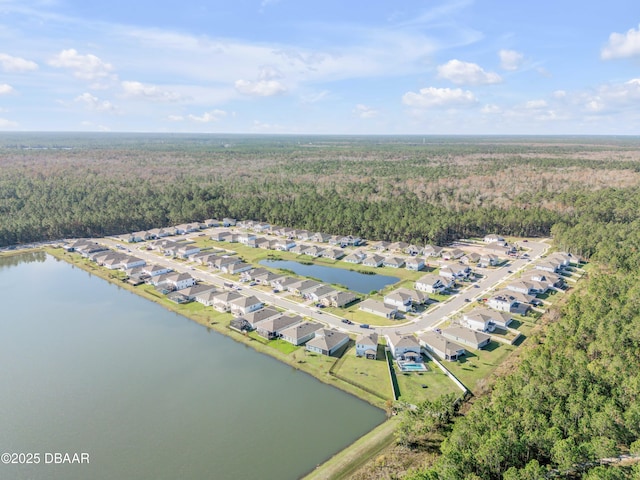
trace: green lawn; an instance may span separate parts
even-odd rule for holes
[[[467,354],[456,362],[447,362],[443,363],[447,369],[457,377],[469,390],[474,391],[479,380],[487,378],[505,359],[517,347],[506,345],[493,341],[483,350],[475,350],[467,349]]]
[[[449,393],[461,393],[461,391],[439,368],[435,363],[430,360],[425,359],[425,365],[429,368],[429,372],[419,373],[421,372],[405,373],[400,372],[398,368],[394,366],[400,391],[400,396],[399,400],[414,404],[427,399],[433,400],[441,395]],[[422,387],[426,384],[426,388]]]
[[[375,360],[369,360],[355,355],[355,347],[350,348],[344,355],[339,367],[335,370],[335,374],[357,385],[361,385],[366,388],[378,392],[384,398],[392,399],[393,397],[387,364],[384,353],[384,346],[379,345],[377,359]]]

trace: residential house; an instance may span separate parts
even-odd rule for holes
[[[206,306],[213,306],[215,298],[221,293],[215,289],[206,291],[199,293],[195,295],[195,301],[202,304]]]
[[[255,310],[247,314],[243,317],[249,322],[253,329],[257,329],[259,323],[272,319],[279,317],[283,314],[279,311],[271,307],[266,307],[258,310]]]
[[[415,289],[419,291],[430,293],[436,293],[440,294],[447,288],[451,286],[453,282],[450,278],[446,279],[437,275],[433,274],[427,274],[422,277],[415,282]]]
[[[522,293],[528,295],[535,295],[539,293],[545,293],[537,290],[533,284],[523,280],[519,280],[511,283],[506,286],[506,289],[516,292]]]
[[[296,284],[300,282],[299,278],[289,277],[282,277],[284,278],[277,279],[272,282],[271,286],[275,289],[282,291],[287,291],[291,286]]]
[[[350,339],[347,334],[335,330],[323,329],[315,330],[314,338],[308,341],[305,346],[306,350],[328,356],[334,355],[342,347],[348,343]]]
[[[206,229],[207,228],[218,227],[219,225],[219,221],[216,219],[206,219],[203,223]]]
[[[236,219],[225,217],[222,222],[224,228],[225,227],[230,227],[235,226],[237,222]]]
[[[289,251],[296,246],[296,242],[291,239],[280,239],[275,242],[273,249],[281,251]]]
[[[366,258],[366,254],[361,251],[358,250],[345,257],[344,257],[343,261],[350,263],[357,264],[362,263],[365,258]]]
[[[176,256],[183,258],[187,258],[192,255],[199,253],[201,249],[197,245],[193,244],[182,244],[175,252]]]
[[[536,264],[535,267],[538,271],[539,270],[547,272],[552,273],[560,272],[561,268],[561,263],[547,260],[548,261],[542,261]]]
[[[259,335],[269,340],[275,339],[280,337],[282,332],[283,331],[294,326],[302,323],[304,319],[300,316],[288,316],[282,315],[258,322],[256,328]]]
[[[244,232],[239,234],[238,238],[238,242],[244,245],[254,247],[256,246],[256,241],[257,237],[255,234],[248,232]]]
[[[383,263],[385,259],[384,257],[377,255],[372,255],[368,256],[362,261],[362,265],[370,267],[380,267]]]
[[[296,295],[302,296],[310,292],[321,285],[320,283],[312,280],[299,280],[298,282],[289,286],[288,289],[291,292]]]
[[[463,257],[465,253],[461,249],[455,248],[450,250],[449,250],[442,253],[442,258],[447,261],[459,259]]]
[[[330,248],[323,251],[321,256],[325,258],[336,260],[337,260],[345,256],[345,252],[341,249],[338,249]]]
[[[426,245],[424,249],[423,250],[423,254],[427,257],[439,257],[442,255],[443,249],[442,247],[433,245]]]
[[[399,252],[404,252],[407,247],[409,247],[409,244],[405,242],[396,242],[389,244],[388,249],[389,251],[396,252],[401,253]]]
[[[396,257],[388,257],[383,260],[383,266],[393,268],[398,268],[402,267],[405,263],[405,262],[404,258]]]
[[[243,272],[247,271],[253,268],[253,265],[240,261],[238,262],[228,263],[221,267],[221,271],[224,273],[233,274],[239,274]]]
[[[312,235],[309,231],[305,230],[297,230],[296,233],[296,238],[299,240],[305,241],[309,241],[311,239]]]
[[[230,265],[237,263],[241,263],[243,261],[239,258],[234,256],[226,256],[218,257],[209,265],[212,267],[219,270],[222,270]]]
[[[261,309],[264,305],[258,298],[253,295],[247,297],[243,296],[230,302],[231,313],[236,316],[245,316],[249,313]]]
[[[196,281],[192,276],[187,273],[173,273],[168,275],[166,279],[166,283],[170,285],[176,290],[181,290],[191,286],[195,285]]]
[[[222,231],[218,232],[214,232],[211,236],[211,240],[215,241],[226,242],[231,242],[234,235],[232,232],[226,231]]]
[[[412,244],[407,247],[404,250],[405,253],[411,256],[415,256],[419,255],[423,252],[422,248]]]
[[[320,324],[311,322],[306,322],[295,325],[284,330],[280,334],[282,339],[294,345],[300,345],[313,338],[316,331],[323,328]]]
[[[469,329],[486,332],[492,332],[496,326],[506,329],[513,319],[513,317],[508,313],[501,311],[497,311],[486,308],[476,309],[463,315],[463,322]]]
[[[168,273],[172,272],[172,269],[168,267],[157,265],[147,265],[141,268],[143,273],[151,277]]]
[[[410,257],[406,260],[405,265],[406,269],[409,270],[418,271],[422,270],[425,266],[425,260],[421,257]]]
[[[386,306],[390,306],[400,311],[405,312],[412,311],[415,305],[420,305],[425,303],[429,298],[421,292],[404,288],[400,288],[388,294],[384,298],[384,303]]]
[[[372,247],[375,251],[382,252],[383,252],[389,249],[390,243],[385,241],[380,241],[372,243]]]
[[[323,254],[325,250],[319,247],[315,246],[311,246],[303,251],[304,254],[309,256],[316,257],[321,257]]]
[[[357,337],[356,342],[356,356],[374,360],[377,358],[378,334],[374,332],[362,334]]]
[[[360,304],[359,309],[366,312],[371,313],[389,319],[394,319],[398,312],[396,308],[386,305],[382,302],[372,299],[367,299]]]
[[[394,359],[398,360],[400,359],[404,359],[407,354],[411,353],[415,355],[421,356],[421,347],[418,341],[414,335],[402,335],[397,332],[390,332],[384,336],[387,338],[387,345]]]
[[[478,267],[485,268],[491,266],[495,266],[499,264],[500,262],[500,257],[498,257],[498,255],[491,253],[487,253],[489,254],[484,254],[480,256],[480,258],[478,262]]]
[[[483,239],[484,243],[500,243],[504,245],[506,243],[504,238],[502,236],[495,234],[487,234]]]
[[[468,266],[453,264],[451,265],[442,265],[439,271],[439,275],[442,277],[448,278],[453,280],[467,278],[471,272],[471,270]]]
[[[543,303],[532,295],[523,294],[523,293],[505,289],[503,289],[494,293],[494,297],[504,297],[511,301],[515,302],[510,312],[517,312],[513,308],[519,304],[524,304],[535,305]],[[522,311],[517,313],[523,313]]]
[[[467,265],[472,264],[476,264],[480,261],[481,255],[477,253],[473,252],[471,252],[462,257],[460,260],[463,264]]]
[[[230,321],[229,328],[237,331],[241,333],[249,332],[253,329],[248,321],[241,317],[237,317],[239,318],[234,318]]]
[[[231,307],[231,302],[242,297],[239,293],[232,291],[230,292],[223,292],[216,295],[213,299],[212,307],[215,309],[222,312],[226,312],[230,311]]]
[[[186,297],[190,301],[194,301],[198,295],[202,295],[207,293],[216,292],[216,287],[211,285],[201,284],[195,284],[195,285],[179,290],[178,292]]]
[[[142,267],[146,265],[146,261],[137,257],[133,256],[127,256],[121,261],[120,268],[125,270],[132,269],[138,267]]]
[[[442,330],[442,336],[459,344],[470,347],[477,350],[484,348],[489,344],[491,340],[490,336],[484,333],[459,326],[453,326],[446,329]]]
[[[310,240],[317,243],[327,243],[331,237],[331,235],[325,233],[319,232],[317,232],[311,236]]]
[[[426,332],[418,336],[419,342],[429,353],[437,355],[441,359],[449,361],[457,361],[461,356],[465,355],[466,351],[464,347],[450,340],[437,332]]]
[[[328,297],[336,293],[335,289],[327,285],[321,285],[306,294],[308,298],[315,302],[320,302],[323,298]]]
[[[301,244],[297,244],[289,250],[292,253],[299,254],[297,255],[303,254],[309,247],[310,249],[309,245]]]
[[[487,303],[489,307],[499,311],[511,312],[514,307],[518,303],[514,296],[510,294],[497,294],[491,297],[490,297]]]
[[[271,230],[271,225],[267,223],[261,222],[260,222],[253,225],[253,230],[259,233],[265,233]]]
[[[356,301],[358,298],[356,295],[349,291],[334,291],[334,293],[329,295],[322,298],[322,303],[327,306],[342,308]]]
[[[359,237],[355,237],[351,235],[348,235],[346,236],[341,237],[340,242],[340,246],[344,248],[345,247],[352,246],[356,247],[361,245],[363,240]]]

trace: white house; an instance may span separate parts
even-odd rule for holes
[[[442,293],[446,289],[448,285],[452,283],[450,279],[444,279],[437,275],[431,274],[427,274],[422,277],[415,282],[415,286],[416,290],[429,293]]]
[[[196,282],[194,278],[190,275],[186,273],[175,273],[167,276],[166,283],[173,286],[177,290],[181,290],[188,287],[195,285]]]
[[[401,335],[396,332],[391,332],[384,336],[387,338],[387,344],[392,356],[396,359],[403,359],[406,354],[410,352],[419,356],[421,355],[421,348],[419,343],[415,336],[411,335]]]
[[[406,269],[409,270],[417,271],[422,270],[425,266],[425,262],[423,258],[419,257],[411,257],[406,260],[405,265]]]
[[[499,311],[510,312],[514,306],[517,302],[514,296],[508,295],[495,295],[488,299],[487,305],[492,308]]]
[[[429,353],[436,354],[441,359],[449,361],[457,361],[461,356],[465,355],[466,351],[464,347],[450,340],[438,333],[434,332],[428,332],[419,335],[419,342]]]
[[[300,345],[313,338],[316,331],[322,328],[320,324],[309,322],[298,324],[286,329],[281,332],[281,338],[286,341],[294,345]]]
[[[231,313],[237,316],[246,315],[263,307],[265,305],[256,297],[252,295],[247,297],[242,296],[242,297],[231,301],[230,304]]]
[[[385,259],[381,256],[377,255],[372,255],[368,256],[362,261],[362,265],[372,267],[380,267],[383,263]]]
[[[368,299],[360,303],[359,308],[360,310],[390,319],[394,319],[397,313],[397,309],[393,307],[385,305],[384,303],[373,299]]]
[[[360,357],[364,357],[368,359],[377,359],[378,334],[374,332],[371,333],[359,335],[356,340],[356,356]]]

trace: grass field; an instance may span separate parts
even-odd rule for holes
[[[444,394],[451,393],[459,393],[461,391],[438,367],[435,363],[425,358],[425,364],[429,370],[428,372],[403,373],[396,367],[396,375],[400,391],[400,395],[399,400],[413,404],[420,402],[427,399],[432,400]]]
[[[479,381],[488,378],[494,371],[516,347],[507,345],[493,341],[483,350],[475,350],[467,349],[467,354],[456,362],[446,362],[445,367],[452,373],[473,393]]]

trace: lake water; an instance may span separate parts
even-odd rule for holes
[[[0,385],[0,452],[40,453],[42,462],[37,465],[0,465],[0,478],[39,480],[110,479],[268,479],[281,480],[298,478],[384,420],[384,412],[294,369],[90,274],[47,256],[35,255],[0,260]],[[89,453],[89,465],[57,465],[44,463],[45,453]]]
[[[317,265],[305,265],[294,261],[276,260],[263,260],[258,263],[271,268],[280,268],[292,271],[299,275],[303,276],[316,278],[326,283],[339,284],[344,286],[353,291],[366,294],[370,293],[373,290],[379,290],[388,285],[398,282],[399,278],[395,277],[375,274],[376,275],[369,275],[354,271]]]

